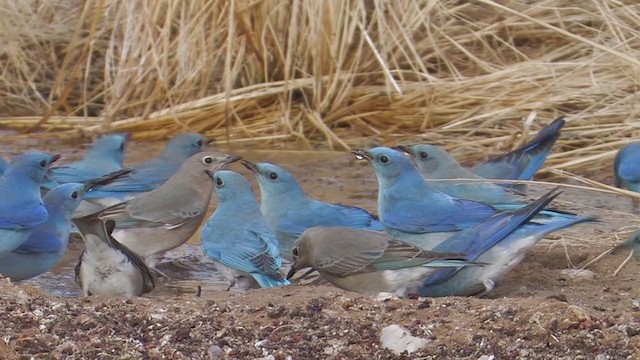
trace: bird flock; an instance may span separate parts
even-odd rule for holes
[[[71,233],[80,232],[85,246],[75,269],[76,280],[84,296],[139,296],[154,290],[156,275],[164,275],[155,267],[159,256],[187,242],[201,227],[201,248],[228,282],[229,288],[247,289],[285,286],[316,274],[315,282],[326,281],[342,289],[367,294],[389,292],[401,297],[473,296],[489,293],[507,273],[520,263],[530,249],[549,233],[575,225],[598,221],[594,216],[576,214],[551,208],[550,204],[561,192],[555,188],[534,201],[526,196],[526,186],[512,182],[496,182],[491,180],[531,180],[552,150],[565,122],[561,117],[548,124],[528,144],[468,169],[462,166],[442,148],[427,144],[381,147],[351,151],[357,159],[369,162],[378,180],[377,216],[357,207],[330,203],[309,197],[292,174],[282,167],[271,163],[254,163],[240,157],[208,149],[209,139],[195,133],[175,135],[156,158],[123,168],[127,134],[109,134],[98,138],[80,161],[57,166],[59,156],[31,150],[15,157],[10,163],[0,161],[0,274],[15,281],[29,279],[50,270],[63,258]],[[640,142],[623,147],[613,163],[617,186],[640,191],[640,165],[634,161],[640,154]],[[223,166],[239,161],[256,177],[262,200],[257,199],[248,178]],[[207,210],[215,191],[218,206],[207,220]],[[633,236],[621,246],[634,246],[640,236]]]

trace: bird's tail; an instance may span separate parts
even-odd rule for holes
[[[518,164],[519,172],[515,180],[531,180],[535,174],[540,168],[550,153],[555,143],[560,136],[561,130],[565,123],[564,119],[560,117],[546,126],[530,141],[524,145],[510,152],[504,154],[487,162],[487,164],[492,163],[505,163]]]
[[[262,274],[255,273],[251,273],[251,274],[261,287],[262,288],[268,288],[282,286],[289,285],[291,284],[288,280],[284,279],[278,280]]]

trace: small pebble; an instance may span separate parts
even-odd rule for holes
[[[595,273],[589,270],[581,269],[562,269],[560,273],[559,279],[564,280],[580,281],[584,281],[593,280],[595,277]]]
[[[220,347],[216,345],[211,345],[208,350],[208,354],[210,359],[219,359],[224,358],[225,354],[221,347]]]

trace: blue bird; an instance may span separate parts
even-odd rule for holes
[[[86,189],[84,184],[74,183],[67,183],[56,187],[45,194],[43,199],[44,205],[48,213],[48,217],[46,221],[36,226],[34,230],[25,242],[16,249],[0,258],[0,273],[14,281],[25,280],[39,275],[48,271],[56,265],[65,253],[69,238],[71,227],[71,216],[79,204]]]
[[[14,159],[0,178],[0,196],[2,200],[0,204],[0,257],[14,250],[26,241],[37,226],[46,221],[48,214],[42,202],[40,191],[40,186],[46,172],[52,163],[59,159],[60,155],[50,155],[37,151],[28,151]]]
[[[59,184],[70,183],[84,183],[122,169],[125,144],[129,134],[112,134],[99,137],[85,155],[82,160],[58,167],[51,167],[46,175],[45,179],[48,180],[43,186],[50,189]]]
[[[284,278],[280,271],[282,260],[280,256],[278,240],[261,213],[258,202],[254,194],[250,183],[241,175],[235,172],[226,170],[217,171],[213,174],[207,170],[214,182],[218,200],[218,207],[208,220],[203,228],[201,245],[205,254],[214,260],[217,268],[229,280],[229,287],[239,284],[238,280],[251,276],[262,288],[289,285],[289,281]]]
[[[504,187],[496,185],[471,172],[460,165],[455,158],[439,147],[427,144],[419,144],[408,147],[406,146],[397,146],[393,148],[406,152],[412,156],[419,171],[433,189],[440,191],[457,198],[484,202],[490,204],[524,204],[524,201],[514,193]],[[471,179],[479,181],[462,181],[457,179]],[[451,179],[446,181],[442,179]]]
[[[555,143],[560,136],[561,130],[565,123],[564,119],[561,117],[556,119],[545,127],[530,141],[524,145],[510,152],[506,153],[482,163],[476,165],[470,170],[475,174],[487,179],[522,180],[531,180],[535,174],[540,168],[550,153]]]
[[[412,242],[426,249],[430,249],[451,236],[451,232],[463,230],[479,224],[501,211],[515,210],[523,205],[505,204],[491,205],[476,201],[456,198],[434,189],[423,179],[411,157],[400,151],[384,147],[377,147],[368,151],[360,150],[353,151],[357,157],[367,159],[373,166],[379,181],[378,206],[379,216],[386,230],[393,238]],[[558,218],[574,219],[576,215],[546,209],[542,214],[540,220],[548,221]]]
[[[511,212],[504,212],[496,215],[484,222],[464,231],[434,247],[435,252],[463,252],[467,254],[466,260],[470,262],[478,262],[486,265],[474,268],[447,269],[429,276],[417,291],[422,296],[436,297],[443,296],[466,296],[488,293],[510,271],[522,261],[529,250],[549,233],[581,223],[595,221],[595,216],[583,216],[571,218],[558,219],[545,223],[540,223],[530,220],[561,193],[554,189],[549,192],[530,205]]]
[[[358,207],[327,203],[308,197],[294,177],[285,169],[269,163],[261,163],[255,164],[244,160],[242,164],[255,174],[261,191],[261,211],[275,232],[280,242],[282,256],[291,259],[291,251],[294,242],[306,229],[317,226],[339,226],[365,230],[382,231],[384,228],[377,217]]]
[[[636,192],[640,192],[640,142],[634,142],[625,146],[619,150],[615,157],[613,165],[613,169],[615,181],[615,185],[618,187]]]
[[[129,174],[102,186],[97,186],[85,195],[85,199],[97,205],[96,209],[83,209],[82,215],[97,211],[102,208],[129,200],[141,193],[148,192],[157,188],[168,180],[180,167],[191,156],[203,151],[208,141],[206,137],[196,133],[179,134],[168,142],[163,151],[158,157],[132,166]]]

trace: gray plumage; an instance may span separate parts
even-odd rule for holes
[[[74,223],[82,234],[86,248],[81,255],[75,270],[76,280],[81,287],[84,296],[96,295],[105,296],[140,296],[153,290],[155,283],[152,275],[142,259],[132,251],[114,239],[111,235],[115,225],[115,221],[109,220],[106,223],[99,219],[76,219]]]
[[[144,258],[163,253],[179,246],[186,242],[196,231],[204,219],[213,191],[213,184],[210,177],[204,170],[215,171],[224,165],[241,159],[239,157],[213,151],[204,151],[192,156],[181,166],[179,170],[162,185],[156,189],[139,195],[130,200],[114,205],[87,217],[100,219],[104,221],[115,220],[116,226],[113,235],[117,240]]]

